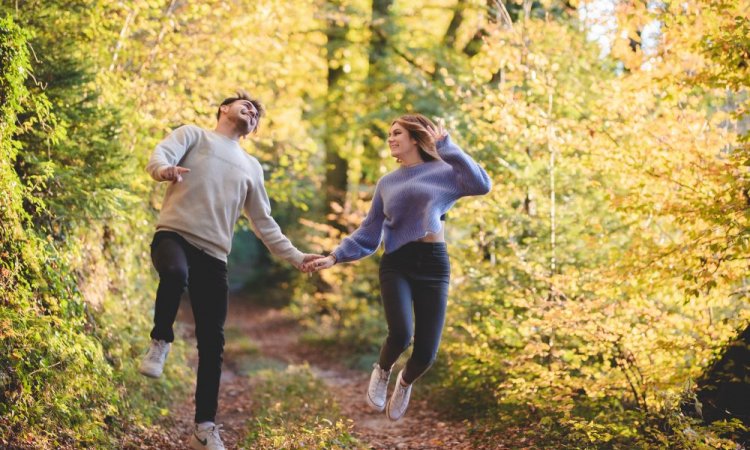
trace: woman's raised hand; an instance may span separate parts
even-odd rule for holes
[[[448,134],[448,133],[444,126],[444,121],[438,118],[437,123],[435,128],[428,128],[428,130],[431,135],[436,143],[445,138]]]

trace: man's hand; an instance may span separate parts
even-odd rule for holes
[[[335,256],[330,255],[325,257],[321,257],[304,264],[302,270],[306,272],[318,271],[332,267],[336,262]]]
[[[302,262],[297,268],[303,272],[306,273],[312,272],[314,270],[310,266],[313,261],[324,258],[324,255],[314,254],[304,254]]]
[[[160,178],[166,181],[171,181],[174,183],[181,182],[183,181],[182,174],[190,172],[190,169],[179,166],[171,166],[160,169],[159,174]]]

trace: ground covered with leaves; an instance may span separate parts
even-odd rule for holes
[[[217,423],[223,424],[223,438],[228,448],[265,449],[291,448],[348,449],[429,449],[450,448],[465,449],[500,448],[519,448],[497,441],[490,445],[489,438],[470,435],[464,422],[449,419],[431,406],[430,401],[416,387],[407,415],[399,422],[390,422],[383,413],[374,412],[366,405],[364,395],[370,373],[349,368],[319,347],[300,341],[301,329],[294,318],[283,310],[254,306],[244,298],[232,297],[226,328],[227,340]],[[183,449],[191,433],[193,421],[193,404],[191,395],[175,399],[173,404],[154,425],[131,430],[122,440],[121,447],[127,449]],[[182,303],[178,330],[189,346],[193,346],[192,321],[188,303]],[[194,368],[197,362],[193,354],[191,364]]]

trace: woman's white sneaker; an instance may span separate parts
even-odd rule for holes
[[[216,425],[212,422],[204,422],[206,423],[196,424],[195,429],[191,437],[190,444],[192,449],[197,450],[226,450],[220,436],[221,425]]]
[[[165,341],[152,339],[149,349],[147,353],[142,360],[139,371],[140,373],[149,377],[156,378],[160,377],[163,372],[165,361],[170,350],[172,344]]]
[[[367,402],[371,407],[379,412],[384,410],[386,402],[388,383],[391,371],[386,371],[381,368],[377,362],[373,364],[373,370],[371,375],[367,392]]]
[[[400,419],[405,413],[409,403],[410,394],[412,389],[412,385],[404,386],[402,379],[403,370],[399,372],[394,390],[386,406],[386,414],[389,419],[395,421]]]

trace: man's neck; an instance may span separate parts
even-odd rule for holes
[[[224,121],[219,121],[214,131],[217,133],[222,135],[230,139],[235,141],[239,141],[242,136],[241,134],[237,132],[236,128],[231,124]]]

